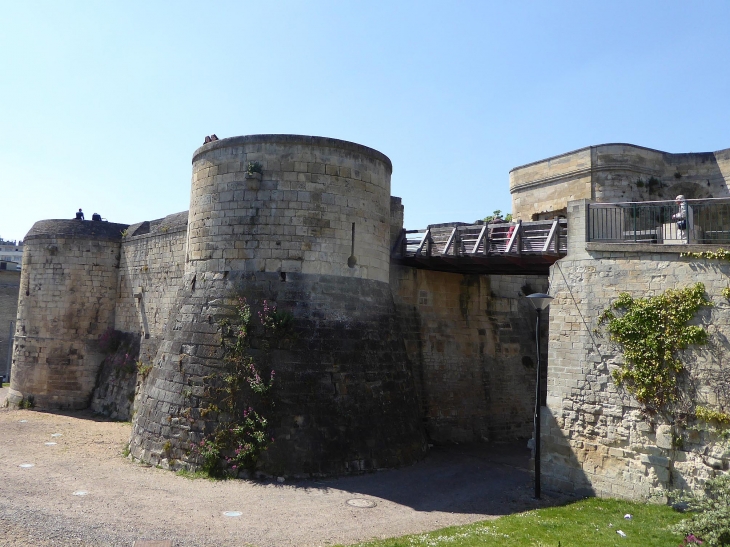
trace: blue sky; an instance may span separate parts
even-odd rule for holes
[[[472,221],[496,210],[510,211],[508,176],[510,168],[585,146],[609,142],[628,142],[671,152],[711,151],[730,147],[730,31],[730,2],[557,2],[301,1],[231,2],[7,2],[2,3],[0,27],[0,237],[21,239],[36,219],[70,218],[79,206],[113,221],[131,223],[188,209],[192,153],[211,132],[221,137],[260,133],[293,133],[334,137],[370,146],[388,155],[394,164],[391,193],[404,198],[407,228],[448,221]]]

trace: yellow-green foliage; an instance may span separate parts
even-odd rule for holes
[[[153,367],[152,363],[145,363],[139,359],[136,363],[137,372],[139,376],[144,379],[146,378]]]
[[[702,420],[706,422],[716,421],[722,424],[730,425],[730,414],[721,411],[710,409],[706,407],[702,406],[697,406],[695,410],[695,414],[697,418]]]
[[[705,296],[705,287],[701,282],[693,286],[678,290],[670,289],[659,295],[645,298],[634,298],[627,293],[621,293],[611,308],[624,312],[619,316],[609,309],[601,315],[600,322],[608,321],[607,329],[611,340],[622,346],[626,362],[612,374],[617,385],[623,385],[641,404],[650,409],[659,410],[675,400],[677,396],[677,377],[685,368],[679,358],[679,352],[694,344],[705,344],[709,335],[702,327],[686,325],[700,308],[713,305]]]
[[[683,257],[698,258],[702,258],[716,260],[723,260],[730,261],[730,250],[726,249],[718,249],[715,251],[707,251],[692,253],[682,253],[679,255]]]

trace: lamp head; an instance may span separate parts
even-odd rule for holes
[[[536,310],[541,311],[546,310],[550,303],[553,299],[553,297],[543,293],[534,293],[526,296]]]

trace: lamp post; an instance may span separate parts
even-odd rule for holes
[[[537,312],[536,338],[537,356],[537,368],[536,391],[534,417],[535,445],[534,470],[535,474],[534,495],[535,499],[540,499],[541,495],[540,480],[540,406],[541,384],[540,334],[541,330],[541,312],[548,308],[553,297],[542,293],[533,293],[527,297]]]

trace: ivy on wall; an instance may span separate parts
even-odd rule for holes
[[[642,298],[634,298],[627,293],[621,293],[612,306],[601,314],[598,324],[606,322],[610,339],[623,347],[625,362],[612,373],[614,381],[625,388],[648,410],[657,411],[665,409],[678,397],[678,378],[685,368],[678,354],[691,345],[706,344],[708,337],[707,331],[700,326],[687,325],[700,308],[713,305],[705,296],[705,286],[700,282],[693,286],[678,290],[669,289],[660,295]]]
[[[700,258],[716,260],[721,260],[730,261],[730,250],[721,248],[714,251],[691,252],[679,254],[681,257]]]

